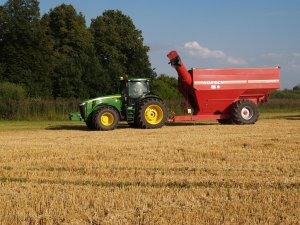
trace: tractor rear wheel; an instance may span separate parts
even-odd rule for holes
[[[136,122],[136,121],[133,123],[128,124],[130,128],[139,128],[138,124]]]
[[[165,123],[167,119],[167,109],[163,101],[159,99],[155,98],[150,98],[142,101],[139,105],[137,110],[137,114],[135,120],[135,124],[140,128],[147,129],[160,128],[165,125]]]
[[[258,119],[259,115],[259,111],[257,106],[254,102],[250,100],[243,99],[234,103],[232,107],[232,121],[236,124],[254,124]]]
[[[109,106],[103,106],[97,111],[93,114],[93,120],[92,118],[93,123],[93,127],[94,126],[96,130],[106,131],[115,129],[117,126],[119,121],[119,117],[118,113],[113,107]]]

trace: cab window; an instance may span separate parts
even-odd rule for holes
[[[130,82],[128,83],[129,89],[129,96],[132,98],[136,98],[140,97],[144,94],[148,92],[148,87],[147,82],[142,82],[138,81],[136,82]]]

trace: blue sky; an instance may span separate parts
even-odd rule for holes
[[[173,76],[177,76],[175,71],[168,64],[166,54],[171,50],[177,50],[188,68],[195,67],[264,67],[281,66],[281,88],[291,88],[300,82],[300,0],[254,0],[250,1],[238,0],[130,0],[40,0],[40,6],[42,14],[63,3],[72,4],[78,12],[82,12],[89,26],[91,19],[101,15],[106,9],[117,9],[130,16],[138,29],[142,31],[144,43],[151,48],[149,54],[151,63],[158,74],[165,73]],[[0,0],[1,5],[6,1]]]

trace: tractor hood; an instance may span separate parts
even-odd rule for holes
[[[111,95],[99,97],[87,100],[82,102],[83,103],[94,103],[92,102],[104,103],[108,102],[112,100],[117,100],[121,99],[121,95],[117,94],[115,95]]]
[[[119,94],[114,94],[116,95],[111,95],[99,97],[87,100],[81,102],[79,106],[80,112],[81,117],[86,121],[89,119],[90,119],[94,112],[101,108],[102,106],[107,105],[105,106],[110,106],[114,108],[119,112],[121,111],[122,106],[122,102],[121,95]]]

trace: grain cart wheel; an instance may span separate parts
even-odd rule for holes
[[[96,130],[106,131],[115,129],[118,124],[119,120],[119,116],[116,110],[113,108],[109,106],[106,106],[102,107],[97,111],[93,114],[93,124]]]
[[[232,107],[232,119],[234,123],[239,124],[254,124],[258,119],[259,115],[259,111],[257,105],[252,101],[244,99],[243,99],[234,103]]]
[[[167,119],[167,110],[165,105],[163,101],[159,99],[154,98],[150,98],[144,100],[140,103],[137,111],[136,124],[141,128],[146,129],[161,128],[165,123]]]
[[[219,119],[217,120],[220,124],[225,125],[233,124],[233,123],[232,119]]]

